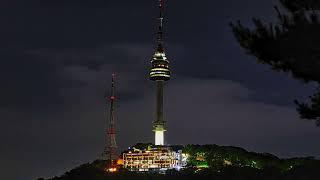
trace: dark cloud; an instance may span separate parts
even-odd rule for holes
[[[18,51],[1,51],[1,64],[0,68],[1,74],[0,78],[1,82],[1,92],[0,96],[1,100],[0,105],[7,107],[27,107],[34,106],[39,107],[44,105],[49,103],[47,102],[55,103],[59,103],[57,91],[57,84],[62,81],[59,77],[54,66],[52,66],[48,63],[44,63],[38,58],[34,56],[27,55],[22,52]]]

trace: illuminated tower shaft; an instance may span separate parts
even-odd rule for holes
[[[156,97],[156,118],[154,122],[153,123],[153,130],[155,133],[155,145],[164,145],[165,141],[164,140],[165,124],[163,112],[163,103],[164,85],[166,80],[167,82],[170,78],[170,75],[169,62],[166,57],[163,45],[163,0],[159,0],[159,5],[160,15],[158,19],[159,21],[159,27],[157,35],[157,48],[153,56],[153,58],[151,62],[152,66],[150,72],[150,78],[151,80],[156,82],[156,89],[157,93]]]
[[[163,91],[164,81],[156,81],[157,89],[156,88],[157,93],[156,106],[157,113],[156,114],[156,120],[154,123],[154,127],[153,131],[155,132],[155,145],[164,145],[164,132],[166,131],[165,128],[165,122],[163,118]]]
[[[105,157],[103,158],[110,160],[111,164],[118,158],[117,149],[116,137],[115,120],[115,103],[116,99],[115,92],[115,74],[112,74],[111,94],[110,98],[107,98],[108,101],[110,101],[110,110],[109,125],[107,131],[107,143],[104,155]]]

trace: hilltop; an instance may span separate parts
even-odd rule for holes
[[[187,168],[178,171],[174,170],[168,170],[166,174],[129,172],[125,169],[121,168],[118,172],[112,173],[105,172],[106,161],[98,160],[91,163],[84,164],[71,170],[59,177],[55,177],[47,180],[85,180],[126,179],[134,180],[137,179],[175,179],[180,178],[189,179],[193,178],[231,180],[248,180],[253,179],[266,180],[273,179],[290,180],[301,179],[305,180],[318,179],[320,178],[320,160],[317,160],[312,157],[282,159],[272,154],[264,153],[249,152],[242,148],[229,146],[207,145],[188,145],[184,146],[170,146],[173,148],[181,149],[189,155]],[[136,145],[141,148],[145,145],[140,143]]]

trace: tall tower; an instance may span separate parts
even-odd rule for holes
[[[164,132],[166,131],[165,126],[166,122],[164,121],[163,112],[163,102],[164,86],[165,82],[169,80],[170,79],[170,75],[169,62],[167,58],[165,53],[163,39],[164,41],[163,34],[163,15],[164,7],[163,0],[159,0],[159,9],[160,15],[159,13],[158,21],[159,25],[157,35],[157,47],[151,61],[150,80],[155,81],[156,85],[156,118],[154,122],[153,123],[153,130],[155,134],[155,145],[164,145]]]
[[[116,136],[115,121],[115,104],[116,100],[115,91],[115,74],[112,74],[111,90],[111,94],[110,97],[106,96],[106,99],[108,103],[110,100],[110,110],[109,125],[107,129],[107,141],[104,153],[103,154],[103,158],[106,160],[110,160],[110,165],[112,166],[115,161],[118,157],[117,150]]]

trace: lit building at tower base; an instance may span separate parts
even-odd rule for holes
[[[130,171],[143,172],[161,172],[165,173],[166,170],[173,169],[179,170],[187,165],[187,156],[182,153],[182,150],[174,151],[170,147],[164,146],[157,146],[151,147],[150,145],[147,149],[143,149],[131,148],[123,154],[123,167]]]

